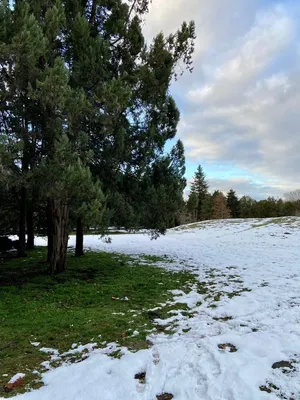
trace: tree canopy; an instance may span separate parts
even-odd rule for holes
[[[192,57],[194,49],[195,27],[193,22],[184,22],[177,31],[166,36],[161,32],[148,44],[143,36],[142,23],[150,2],[146,0],[85,0],[81,1],[61,0],[16,0],[12,8],[8,0],[3,0],[0,6],[0,105],[1,140],[0,163],[2,173],[0,184],[5,190],[5,198],[1,199],[1,205],[9,208],[11,217],[4,220],[8,228],[15,230],[18,224],[19,244],[19,256],[25,255],[25,237],[27,232],[27,247],[33,246],[34,229],[42,225],[48,233],[48,256],[53,274],[65,270],[68,233],[73,224],[78,228],[78,255],[82,254],[82,235],[85,226],[92,224],[102,227],[111,223],[127,228],[144,227],[152,230],[156,235],[175,223],[175,216],[183,202],[185,162],[183,145],[179,140],[168,154],[165,150],[165,144],[176,135],[180,114],[169,89],[172,82],[180,75],[178,71],[192,71]]]

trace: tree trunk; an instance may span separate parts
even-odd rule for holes
[[[77,218],[76,235],[76,241],[75,256],[78,257],[79,257],[84,255],[83,246],[84,233],[83,232],[83,225],[82,218],[78,217],[80,218]]]
[[[50,256],[50,266],[51,274],[57,274],[65,271],[66,267],[67,256],[68,234],[69,210],[68,205],[63,202],[63,201],[55,199],[51,199],[51,214],[52,226],[51,230],[52,242],[52,250]]]
[[[91,13],[89,21],[90,25],[93,25],[95,20],[96,13],[97,1],[95,0],[92,1]]]
[[[27,247],[26,245],[27,250],[33,250],[34,248],[34,231],[33,212],[33,208],[32,203],[28,203],[27,208],[27,232]]]
[[[18,257],[26,257],[25,249],[26,243],[26,189],[27,188],[23,187],[21,188],[20,205],[19,226],[19,240],[18,253]]]
[[[53,232],[52,225],[53,225],[52,220],[51,203],[49,199],[47,202],[47,235],[48,239],[47,248],[47,262],[50,262],[52,253],[53,251],[53,239],[52,230]]]

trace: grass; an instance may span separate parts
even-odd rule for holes
[[[45,249],[38,248],[25,259],[2,260],[0,267],[0,357],[1,363],[0,390],[8,381],[10,377],[19,372],[25,373],[25,387],[13,389],[13,395],[31,387],[37,387],[41,384],[32,372],[35,369],[42,371],[41,363],[51,357],[39,351],[40,347],[56,348],[60,353],[68,351],[75,342],[84,344],[92,342],[109,342],[114,341],[135,351],[150,346],[145,337],[157,326],[147,311],[163,303],[174,299],[169,290],[188,288],[195,284],[194,276],[185,272],[170,272],[153,265],[154,259],[148,258],[149,265],[139,264],[139,260],[122,255],[116,255],[105,253],[88,253],[79,259],[69,255],[67,272],[53,277],[48,275],[48,267],[45,261]],[[171,306],[161,310],[162,317],[170,317]],[[41,342],[38,347],[33,346],[30,342]],[[131,335],[135,329],[140,333],[135,336]],[[8,396],[12,394],[1,393],[0,396]],[[7,378],[2,374],[8,374]]]
[[[143,262],[152,263],[152,264],[164,262],[165,263],[172,263],[175,261],[171,259],[166,255],[162,257],[153,255],[142,254],[134,258],[143,260]]]

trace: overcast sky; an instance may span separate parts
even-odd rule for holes
[[[278,2],[271,0],[153,0],[146,26],[146,37],[152,37],[162,29],[166,34],[174,31],[185,20],[195,19],[197,33],[196,50],[194,58],[194,71],[192,75],[187,74],[172,86],[172,91],[181,112],[181,120],[178,130],[178,138],[182,139],[185,145],[187,162],[187,178],[191,179],[198,164],[202,165],[210,183],[211,190],[218,189],[226,191],[231,188],[235,189],[239,195],[247,194],[259,199],[270,195],[279,196],[288,191],[300,187],[300,40],[300,0]]]

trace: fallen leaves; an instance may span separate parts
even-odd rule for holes
[[[4,386],[4,390],[6,393],[10,392],[15,388],[19,387],[23,387],[24,385],[24,381],[23,377],[20,377],[15,380],[11,381]]]

